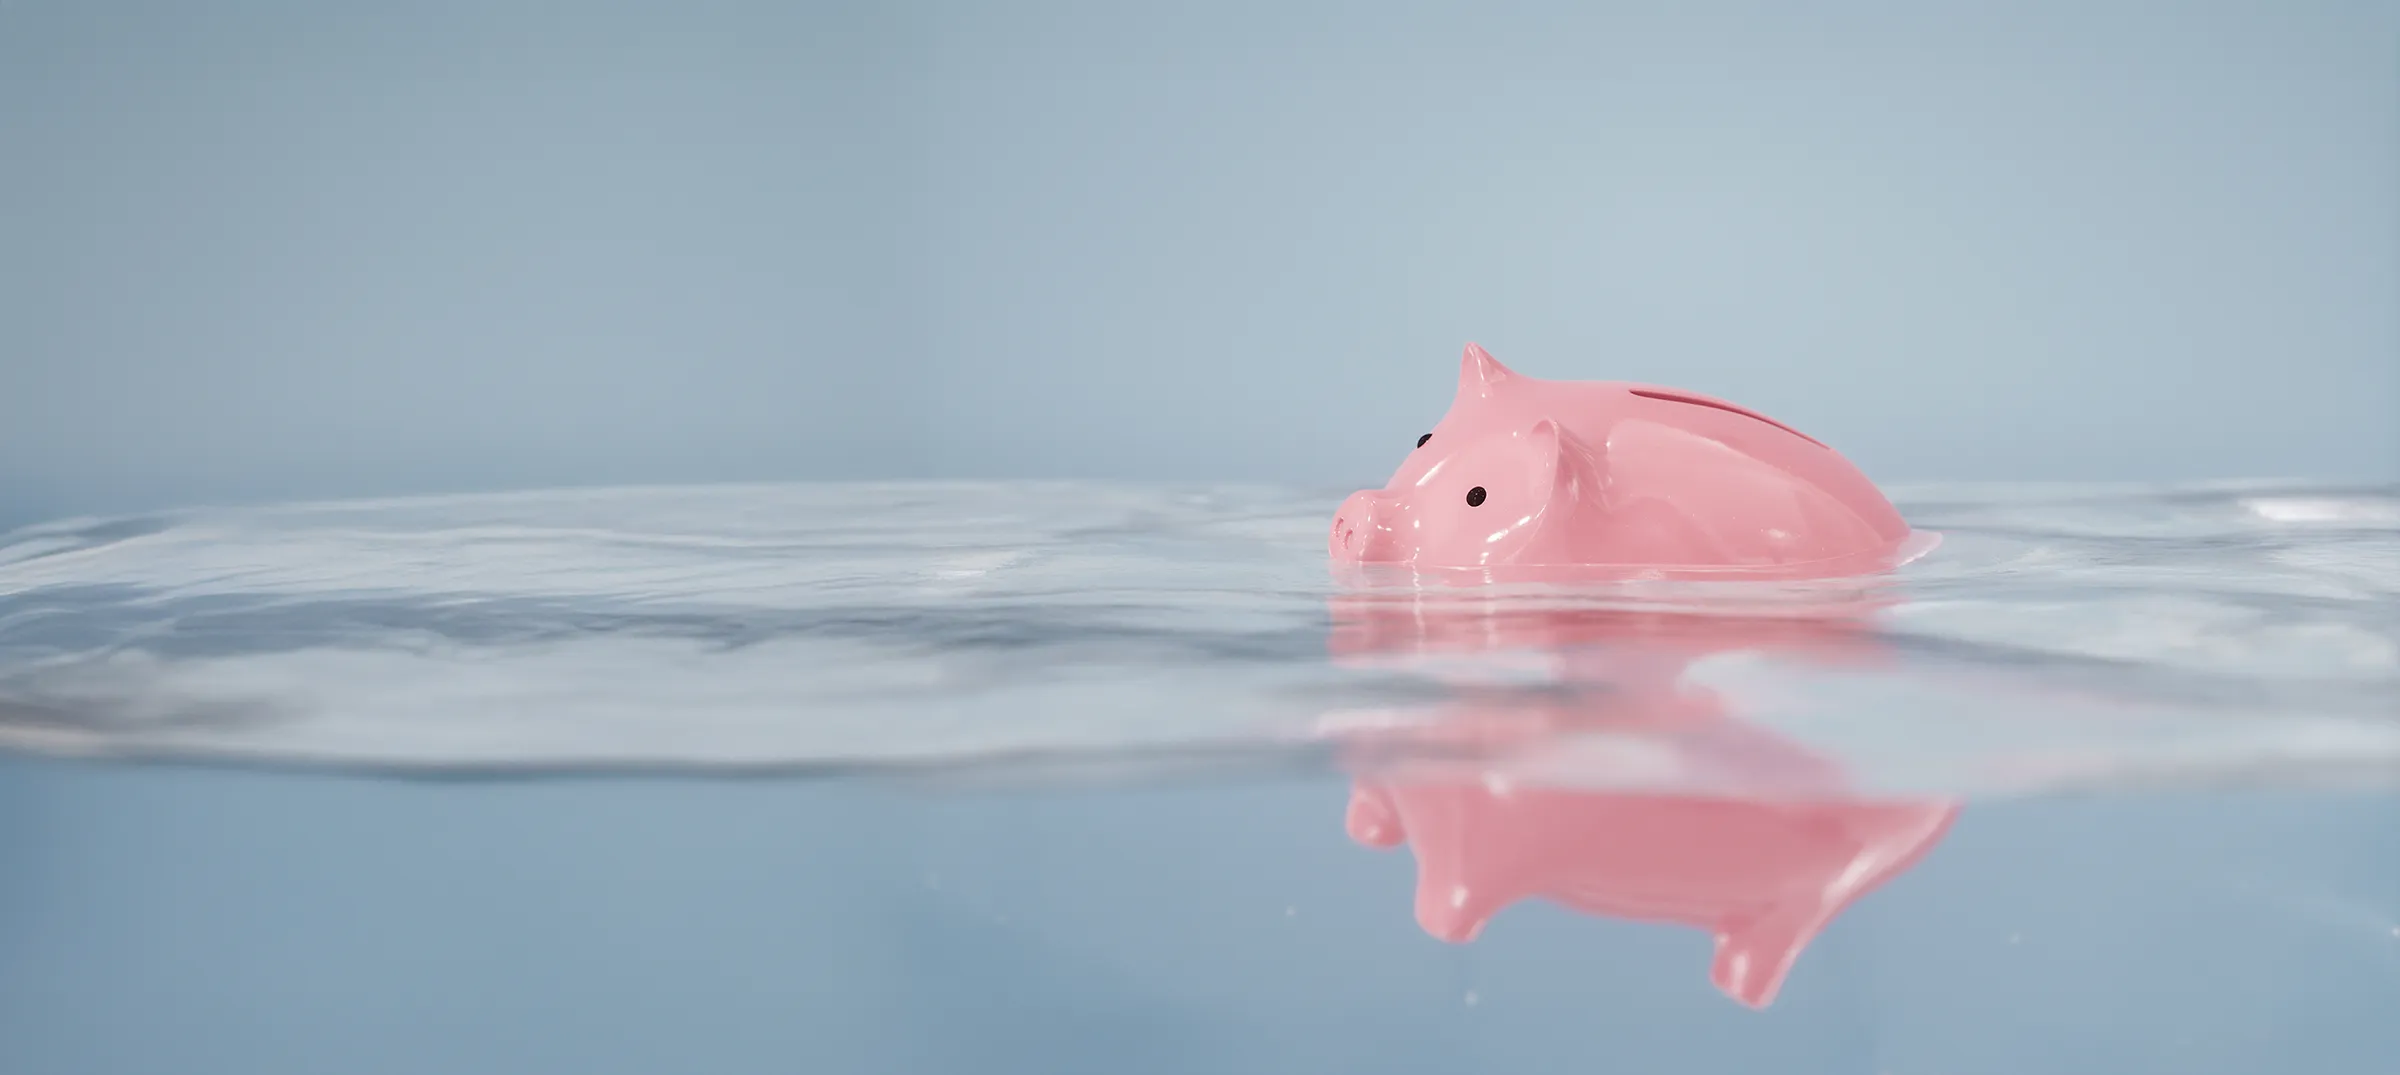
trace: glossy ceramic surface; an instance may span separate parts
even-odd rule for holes
[[[1879,570],[1910,547],[1911,529],[1875,484],[1832,448],[1776,420],[1731,403],[1676,389],[1627,383],[1548,381],[1510,371],[1479,346],[1467,345],[1452,406],[1381,489],[1360,491],[1342,502],[1327,537],[1330,556],[1340,563],[1399,562],[1427,568],[1482,568],[1568,565],[1614,569],[1630,574],[1848,574]]]

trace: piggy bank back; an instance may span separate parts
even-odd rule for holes
[[[1418,568],[1585,567],[1625,577],[1827,577],[1881,571],[1927,546],[1868,478],[1833,449],[1775,420],[1736,405],[1683,391],[1629,383],[1540,380],[1512,372],[1471,343],[1462,362],[1456,395],[1447,414],[1415,447],[1382,489],[1354,493],[1339,508],[1329,535],[1329,553],[1337,563],[1404,563]]]

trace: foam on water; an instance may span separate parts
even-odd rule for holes
[[[1625,668],[1665,669],[1658,699],[1709,698],[1713,718],[1835,765],[1862,790],[1980,796],[2157,781],[2387,779],[2400,763],[2400,492],[2259,485],[2163,488],[1938,486],[1897,490],[1913,524],[1945,534],[1940,549],[1901,570],[1868,627],[1838,660],[1758,640],[1761,612],[1825,594],[1730,583],[1528,592],[1374,590],[1411,625],[1448,615],[1448,639],[1534,614],[1653,625],[1557,643],[1486,632],[1491,644],[1332,654],[1349,590],[1327,572],[1322,537],[1337,493],[1242,487],[1167,488],[1077,482],[628,488],[188,512],[42,525],[0,537],[0,745],[21,751],[421,772],[664,769],[722,772],[1061,760],[1123,766],[1231,756],[1271,764],[1346,756],[1393,731],[1572,710],[1596,691],[1619,700],[1614,716],[1547,728],[1477,763],[1509,779],[1699,790],[1757,778],[1715,732],[1700,746],[1682,724],[1624,716],[1646,704]]]

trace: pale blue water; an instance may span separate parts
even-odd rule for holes
[[[1825,606],[1825,588],[1640,587],[1480,598],[1390,592],[1405,637],[1491,642],[1437,653],[1415,643],[1334,661],[1343,593],[1322,562],[1323,491],[982,484],[627,490],[201,512],[37,526],[0,540],[0,1072],[1274,1071],[2391,1072],[2400,1059],[2400,496],[2393,489],[1954,487],[1899,490],[1903,510],[1945,542],[1901,571],[1881,613],[1836,659],[1757,642],[1756,624]],[[1342,829],[1350,772],[1391,763],[1353,748],[1395,735],[1630,698],[1661,668],[1673,699],[1709,698],[1715,737],[1616,719],[1423,758],[1464,780],[1662,799],[1775,803],[1803,793],[1724,737],[1823,762],[1855,797],[1964,804],[1920,862],[1844,909],[1802,952],[1774,1003],[1753,1011],[1712,988],[1705,932],[1519,901],[1463,946],[1434,940],[1412,919],[1412,851],[1361,848]],[[1674,626],[1549,647],[1506,635],[1523,614]]]

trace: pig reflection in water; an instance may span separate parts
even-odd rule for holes
[[[1851,791],[1838,766],[1729,713],[1712,693],[1681,681],[1687,664],[1710,653],[1757,649],[1839,662],[1875,659],[1859,608],[1818,615],[1742,619],[1592,611],[1510,610],[1501,602],[1352,598],[1334,602],[1336,659],[1377,662],[1505,650],[1534,653],[1551,666],[1558,690],[1464,689],[1460,700],[1394,727],[1345,733],[1356,776],[1346,824],[1354,840],[1379,849],[1408,844],[1418,861],[1416,918],[1432,936],[1457,943],[1471,940],[1490,917],[1517,900],[1540,897],[1586,914],[1696,926],[1716,939],[1712,981],[1727,995],[1754,1008],[1767,1006],[1811,939],[1849,905],[1918,861],[1945,834],[1957,811],[1950,801],[1871,800]]]

